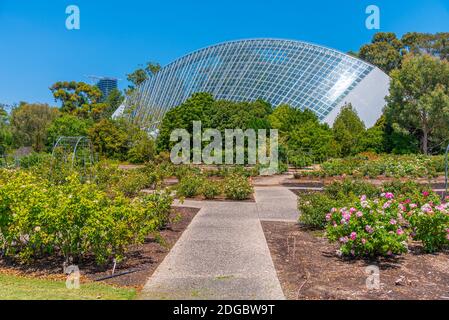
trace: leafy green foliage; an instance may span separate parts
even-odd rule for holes
[[[215,101],[210,93],[196,93],[179,106],[170,110],[164,117],[161,125],[160,132],[157,142],[157,151],[169,151],[175,143],[170,141],[170,135],[173,130],[178,129],[185,129],[191,134],[193,130],[193,121],[201,121],[203,129],[214,128],[221,130],[224,139],[224,129],[232,129],[236,128],[244,130],[252,128],[255,129],[270,128],[266,117],[271,111],[271,106],[263,101],[245,102]]]
[[[22,171],[2,171],[0,178],[0,243],[5,255],[18,258],[25,262],[46,254],[60,255],[68,261],[93,255],[100,264],[114,258],[120,262],[130,244],[142,243],[147,234],[155,232],[167,221],[172,200],[168,193],[158,193],[142,199],[131,200],[118,193],[113,197],[98,188],[96,184],[89,182],[83,184],[76,175],[69,176],[63,184],[55,185],[30,173]]]
[[[317,171],[303,172],[295,174],[296,177],[309,176],[327,177],[347,175],[347,176],[376,178],[380,176],[399,178],[404,177],[417,177],[430,178],[435,176],[444,170],[444,161],[442,156],[433,156],[415,155],[399,156],[387,155],[377,156],[370,159],[362,155],[358,156],[339,159],[332,159],[321,164],[321,169]]]
[[[363,256],[386,256],[394,254],[399,254],[407,252],[407,235],[402,227],[399,212],[399,203],[391,198],[389,194],[372,201],[363,195],[360,200],[353,203],[351,207],[346,207],[339,209],[333,208],[326,216],[327,223],[326,232],[327,238],[332,242],[338,242],[342,255]]]
[[[422,241],[424,248],[427,252],[435,252],[449,247],[449,207],[448,203],[436,205],[434,201],[431,201],[421,207],[412,208],[414,203],[406,203],[405,208],[410,210],[406,215],[412,229],[412,235],[414,240]]]
[[[381,69],[388,73],[395,69],[400,67],[402,61],[402,57],[405,52],[404,45],[401,40],[397,39],[396,35],[393,33],[384,33],[376,33],[373,38],[371,44],[364,45],[360,50],[359,57],[364,60],[377,66]]]
[[[189,173],[185,175],[184,175],[179,182],[176,189],[177,190],[177,194],[179,197],[183,197],[192,198],[197,196],[201,194],[203,185],[204,183],[204,178],[203,176],[198,174]]]
[[[224,192],[227,198],[233,200],[243,200],[248,199],[253,192],[253,188],[251,184],[248,179],[244,176],[234,173],[226,177],[224,181]]]
[[[301,195],[298,199],[298,208],[301,213],[298,221],[305,226],[315,229],[323,229],[326,224],[325,216],[332,208],[349,204],[360,196],[363,195],[377,195],[379,191],[376,187],[369,183],[356,180],[345,179],[341,182],[337,181],[325,187],[323,193],[312,193]]]
[[[365,133],[365,126],[358,116],[356,110],[349,104],[343,107],[334,122],[333,127],[334,138],[339,145],[341,149],[341,153],[345,155],[353,155],[361,151],[361,142],[362,138]]]
[[[385,111],[387,118],[393,125],[393,129],[404,134],[415,136],[420,142],[421,151],[425,154],[441,152],[445,147],[449,141],[449,62],[428,56],[407,56],[403,61],[402,69],[393,71],[391,75],[390,95],[387,99],[388,103],[387,107]]]
[[[143,83],[151,77],[155,75],[159,72],[161,68],[160,64],[152,62],[147,62],[147,63],[144,67],[142,66],[137,69],[131,73],[127,75],[127,80],[131,83],[128,87],[127,93],[130,95],[135,88]]]
[[[15,146],[19,147],[23,146],[32,147],[35,151],[40,152],[44,150],[47,140],[47,129],[51,122],[58,116],[59,112],[57,108],[52,108],[45,104],[33,104],[21,103],[18,107],[13,110],[11,116],[11,127]]]
[[[104,116],[104,112],[109,106],[105,103],[101,102],[102,97],[102,93],[98,87],[87,84],[83,82],[67,81],[54,83],[50,88],[56,101],[62,102],[61,111],[67,113],[73,114],[86,119],[90,118],[95,120],[99,120]]]
[[[215,198],[223,193],[223,187],[221,181],[215,180],[205,180],[202,186],[201,187],[201,193],[206,199],[211,200]]]
[[[94,124],[88,131],[89,136],[96,150],[101,155],[112,159],[123,160],[121,161],[127,160],[133,163],[142,163],[151,160],[154,156],[154,141],[143,131],[135,125],[123,119],[119,120],[102,119],[102,120]]]
[[[47,134],[48,144],[51,148],[59,137],[63,136],[74,137],[82,136],[86,136],[88,129],[92,122],[84,120],[72,115],[66,114],[62,114],[62,115],[54,119],[47,129]]]

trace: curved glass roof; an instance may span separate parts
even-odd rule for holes
[[[251,39],[228,42],[208,47],[189,54],[165,66],[161,71],[141,85],[125,103],[128,108],[133,107],[131,114],[138,121],[152,127],[161,121],[166,111],[182,103],[195,92],[210,92],[217,100],[244,101],[252,101],[260,98],[275,106],[285,103],[297,108],[313,110],[321,120],[325,119],[370,72],[377,68],[363,61],[329,48],[298,41],[271,39]]]

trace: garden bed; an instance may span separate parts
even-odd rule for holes
[[[380,258],[376,261],[341,258],[336,253],[338,246],[328,243],[321,232],[308,231],[294,223],[280,222],[262,222],[263,227],[270,251],[285,295],[290,300],[354,300],[369,299],[380,300],[421,299],[425,300],[432,299],[449,300],[449,251],[438,254],[425,254],[419,244],[411,244],[409,253],[396,258]],[[369,291],[366,286],[366,280],[368,276],[365,272],[366,266],[377,265],[380,269],[380,289]]]
[[[141,289],[183,233],[199,210],[195,208],[190,208],[180,207],[172,210],[171,218],[174,218],[165,228],[160,231],[160,236],[163,240],[163,245],[153,236],[148,237],[143,244],[131,247],[127,253],[123,262],[117,265],[115,272],[116,275],[121,273],[132,272],[125,275],[116,277],[102,281],[102,283],[123,287],[133,287],[137,289]],[[63,280],[67,277],[62,272],[62,261],[53,257],[49,257],[35,262],[29,265],[20,265],[4,259],[0,259],[0,273],[31,276],[44,279]],[[83,281],[91,282],[111,275],[112,266],[100,267],[96,264],[94,259],[88,259],[79,265]]]

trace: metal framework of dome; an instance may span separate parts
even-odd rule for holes
[[[226,42],[205,48],[187,55],[169,64],[137,88],[131,96],[127,98],[122,113],[130,117],[143,126],[149,128],[157,126],[167,111],[183,102],[196,92],[209,92],[217,99],[236,101],[253,101],[260,98],[276,106],[285,103],[297,108],[309,109],[315,112],[321,121],[331,124],[345,103],[352,103],[367,126],[372,126],[380,116],[385,103],[384,97],[388,95],[389,77],[378,68],[352,56],[321,46],[298,41],[274,39],[251,39]]]

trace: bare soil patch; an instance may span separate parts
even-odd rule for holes
[[[449,300],[449,252],[432,255],[423,253],[422,248],[417,244],[411,244],[410,253],[401,256],[388,259],[366,260],[358,260],[341,258],[336,254],[337,246],[328,243],[321,232],[306,230],[294,223],[282,222],[262,222],[263,227],[268,244],[284,293],[289,300],[409,300]],[[367,277],[366,268],[373,265],[380,268],[380,290],[368,290],[366,284]]]
[[[150,236],[146,239],[144,244],[131,247],[124,261],[116,266],[114,275],[123,275],[107,279],[101,280],[101,282],[122,287],[133,287],[139,290],[143,288],[147,280],[153,273],[166,256],[200,209],[195,208],[177,207],[172,210],[171,216],[172,220],[160,233],[158,237]],[[29,265],[21,265],[16,262],[6,259],[0,258],[0,273],[4,273],[37,277],[51,279],[57,279],[61,280],[67,278],[63,273],[63,262],[60,258],[50,257],[46,257],[36,261]],[[97,266],[92,258],[76,263],[79,267],[83,281],[95,281],[112,275],[112,263],[102,267]]]

